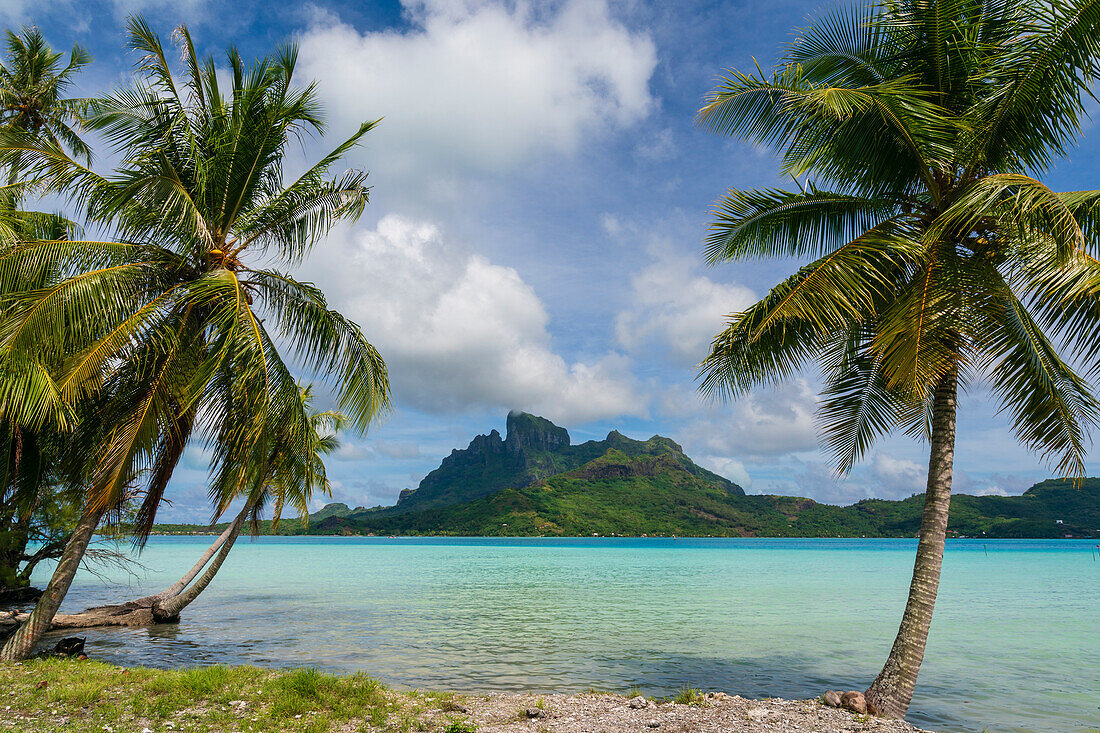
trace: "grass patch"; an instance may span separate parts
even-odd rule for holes
[[[705,705],[705,698],[702,692],[697,689],[684,686],[672,700],[673,702],[686,705]]]
[[[452,716],[460,708],[459,697],[451,693],[398,692],[365,675],[337,676],[310,669],[278,671],[246,666],[217,666],[179,670],[127,669],[92,661],[42,659],[16,664],[0,664],[0,733],[11,731],[34,733],[61,730],[71,733],[114,731],[166,730],[203,732],[226,731],[325,733],[332,731],[392,732],[417,731],[464,733],[478,730],[474,722]]]
[[[452,718],[446,728],[443,729],[443,733],[478,733],[478,728],[477,724],[467,719],[461,718]]]

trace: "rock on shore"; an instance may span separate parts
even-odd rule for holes
[[[522,731],[553,731],[557,733],[622,733],[652,730],[663,733],[928,733],[902,721],[881,719],[827,706],[819,700],[750,699],[718,693],[707,693],[700,704],[687,705],[607,694],[543,695],[493,693],[485,696],[470,696],[463,699],[465,716],[478,725],[479,733],[512,733]]]

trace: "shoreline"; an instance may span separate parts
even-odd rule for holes
[[[555,540],[604,540],[608,539],[693,540],[906,540],[916,541],[920,538],[913,536],[834,536],[776,535],[757,535],[749,536],[727,535],[630,535],[623,534],[605,535],[500,535],[421,534],[411,535],[324,533],[275,534],[261,533],[254,536],[243,536],[249,540],[268,538],[297,538],[301,537],[355,539],[463,539],[525,540],[530,539]],[[958,541],[973,542],[1005,542],[1028,541],[1057,542],[1096,542],[1098,538],[1092,537],[1002,537],[948,536],[945,540],[949,543]],[[225,530],[224,525],[219,529],[182,532],[150,532],[148,537],[215,537]]]
[[[220,666],[173,670],[121,667],[91,660],[41,659],[22,663],[0,664],[0,703],[6,707],[0,729],[36,733],[63,729],[77,731],[215,731],[234,730],[351,733],[355,731],[429,731],[437,733],[509,733],[554,731],[558,733],[621,733],[652,730],[673,733],[743,732],[748,733],[930,733],[902,721],[876,718],[826,706],[821,700],[750,699],[718,692],[682,691],[674,700],[610,693],[464,693],[395,689],[365,675],[335,676],[308,669],[288,670]]]

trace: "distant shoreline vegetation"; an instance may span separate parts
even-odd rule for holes
[[[848,506],[822,504],[806,498],[775,495],[751,495],[734,502],[747,511],[756,510],[760,526],[723,528],[701,525],[673,532],[649,531],[578,531],[571,533],[536,532],[520,516],[494,532],[487,516],[483,531],[471,531],[452,525],[416,526],[413,520],[399,527],[383,522],[373,524],[370,518],[381,513],[376,509],[351,508],[339,503],[329,504],[313,515],[307,528],[297,519],[282,519],[277,532],[271,532],[269,521],[260,522],[259,536],[331,536],[546,537],[593,537],[657,537],[864,538],[915,538],[919,526],[923,495],[918,494],[903,500],[867,499]],[[948,539],[1100,539],[1100,478],[1088,478],[1076,489],[1069,480],[1050,480],[1039,483],[1020,496],[975,496],[957,493],[952,499],[952,520],[948,532]],[[166,536],[219,534],[227,525],[161,524],[155,526],[152,534]],[[776,525],[785,510],[801,506],[786,531]]]
[[[639,442],[612,430],[605,440],[572,445],[567,431],[545,419],[524,413],[509,414],[505,439],[496,430],[475,437],[466,449],[455,450],[414,489],[404,490],[395,506],[366,508],[333,503],[310,515],[309,522],[284,518],[273,533],[269,520],[258,523],[259,535],[285,535],[535,537],[650,536],[710,537],[913,538],[920,528],[923,494],[900,500],[866,499],[849,506],[835,506],[796,496],[746,495],[739,486],[695,464],[673,440],[658,435]],[[1028,539],[1100,538],[1100,477],[1076,482],[1054,479],[1038,483],[1020,496],[953,495],[948,537]],[[227,525],[157,524],[152,532],[163,535],[208,534],[221,532]]]

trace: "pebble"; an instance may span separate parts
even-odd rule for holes
[[[635,709],[641,709],[649,707],[649,700],[644,697],[639,695],[630,699],[628,703],[630,708]]]
[[[654,720],[650,720],[645,724],[650,728],[657,728],[661,725],[660,721],[653,719]]]

